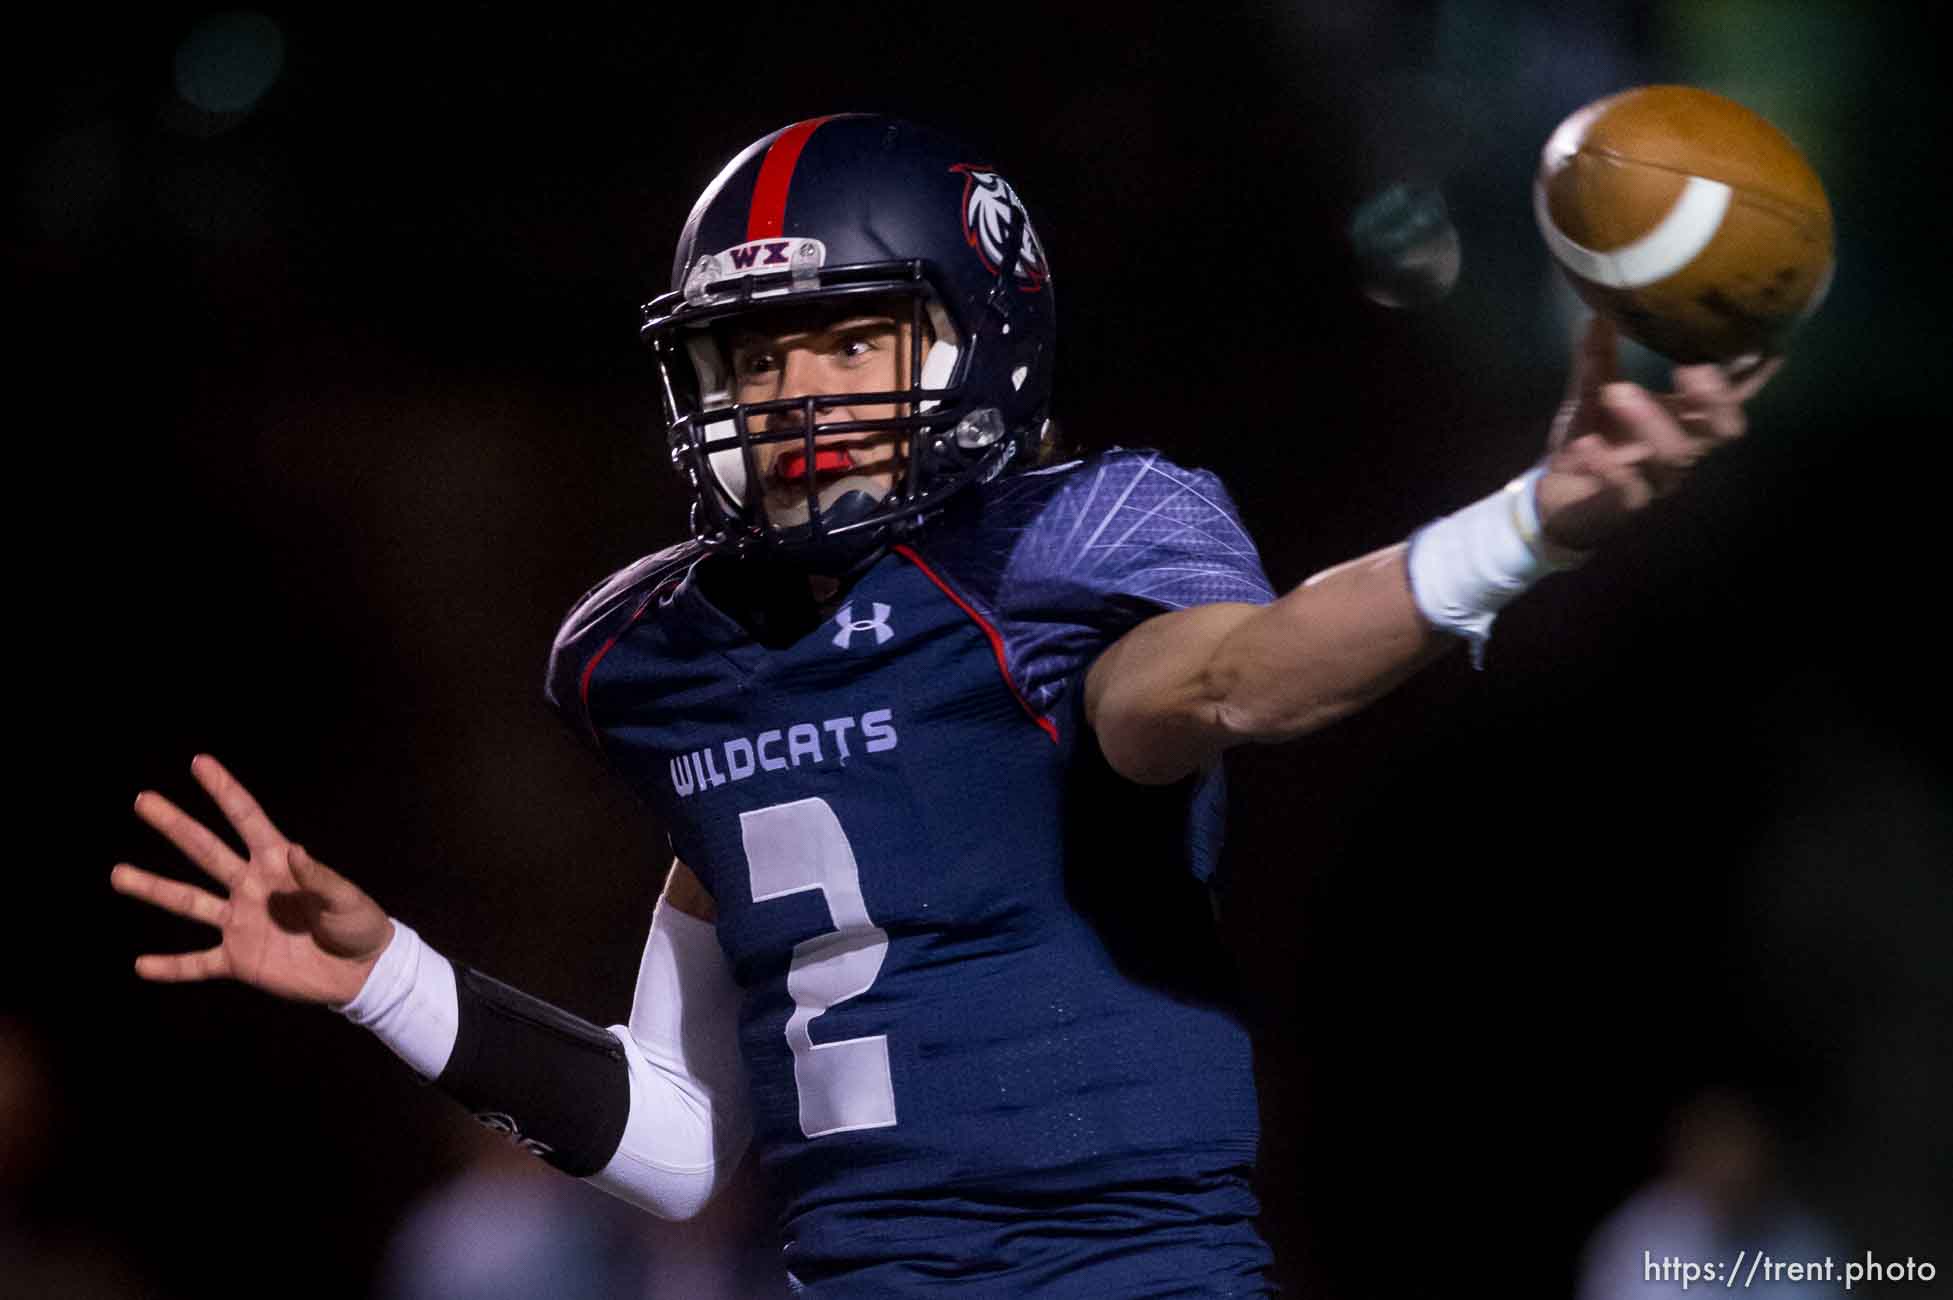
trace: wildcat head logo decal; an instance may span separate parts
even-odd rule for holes
[[[1021,224],[1021,239],[1013,269],[1016,286],[1022,292],[1037,292],[1049,277],[1044,255],[1024,207],[1012,187],[995,170],[968,164],[958,164],[950,169],[965,176],[962,204],[962,220],[967,243],[976,251],[991,274],[998,275],[1010,248],[1013,224]]]

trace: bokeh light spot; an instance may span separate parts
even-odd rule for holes
[[[186,104],[208,113],[233,115],[248,112],[275,82],[282,69],[284,50],[283,32],[273,20],[259,13],[238,11],[212,15],[199,22],[177,47],[174,64],[176,92]]]
[[[1439,191],[1431,186],[1398,182],[1370,196],[1353,212],[1347,233],[1359,265],[1363,293],[1374,301],[1392,308],[1421,308],[1443,299],[1457,282],[1461,266],[1461,244]]]

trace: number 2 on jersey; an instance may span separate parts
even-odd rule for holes
[[[880,973],[888,948],[888,936],[867,914],[852,846],[834,811],[824,799],[814,797],[743,812],[740,818],[753,902],[758,903],[810,890],[821,891],[836,928],[795,945],[786,984],[794,1005],[785,1033],[793,1055],[801,1129],[807,1138],[897,1124],[886,1035],[815,1044],[810,1035],[810,1023],[830,1008],[868,990]]]

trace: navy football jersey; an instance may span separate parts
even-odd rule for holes
[[[756,1147],[782,1205],[789,1277],[808,1296],[908,1295],[937,1286],[969,1294],[1079,1296],[1264,1295],[1267,1256],[1248,1179],[1258,1134],[1249,1045],[1207,899],[1222,819],[1219,770],[1170,788],[1139,788],[1111,772],[1082,718],[1082,676],[1100,650],[1149,614],[1198,603],[1273,599],[1256,554],[1218,480],[1148,452],[1121,451],[1002,479],[962,496],[912,542],[883,555],[825,613],[761,562],[706,554],[691,542],[638,562],[591,593],[567,621],[551,663],[550,698],[660,817],[676,851],[716,899],[719,939],[744,996],[739,1032],[753,1099]]]

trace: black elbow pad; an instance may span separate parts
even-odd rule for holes
[[[472,969],[457,965],[458,1028],[454,1049],[435,1083],[485,1123],[566,1173],[584,1178],[603,1169],[621,1144],[630,1106],[629,1070],[623,1046],[606,1030]]]

